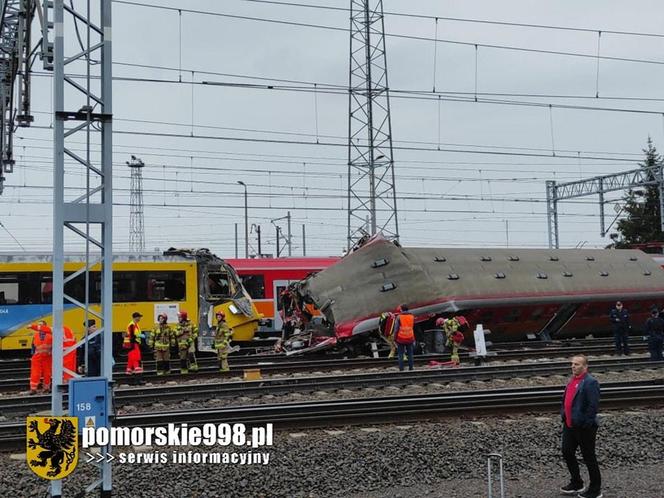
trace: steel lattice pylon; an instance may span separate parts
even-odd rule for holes
[[[368,232],[371,236],[381,231],[389,239],[399,239],[398,227],[388,80],[384,30],[383,1],[379,0],[371,7],[372,0],[350,0],[350,35],[349,110],[348,171],[348,224],[347,243],[349,249]]]
[[[130,161],[126,163],[131,168],[130,201],[130,251],[137,253],[143,252],[145,248],[144,225],[143,199],[142,176],[142,168],[145,166],[142,160],[132,156]]]

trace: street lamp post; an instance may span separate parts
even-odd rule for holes
[[[249,234],[248,221],[248,195],[247,188],[246,184],[242,181],[238,181],[236,182],[244,187],[244,205],[245,213],[244,217],[245,229],[245,259],[248,258],[248,238]]]

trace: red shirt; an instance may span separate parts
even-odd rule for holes
[[[574,397],[576,393],[577,388],[584,378],[586,374],[586,371],[578,376],[573,376],[570,380],[566,387],[564,399],[564,404],[565,422],[568,428],[572,428],[572,406]]]

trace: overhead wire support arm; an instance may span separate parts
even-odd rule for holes
[[[559,240],[558,213],[557,206],[558,202],[575,198],[595,195],[599,195],[600,211],[600,233],[603,238],[606,234],[604,215],[605,193],[628,190],[637,187],[657,184],[660,192],[660,215],[662,222],[661,228],[664,232],[664,201],[662,201],[662,193],[664,193],[664,185],[663,166],[659,165],[654,167],[635,169],[613,174],[598,176],[572,182],[560,183],[553,181],[546,181],[547,215],[549,248],[559,248]]]

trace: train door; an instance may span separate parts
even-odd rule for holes
[[[282,331],[283,322],[281,317],[282,303],[280,298],[281,292],[287,288],[289,284],[297,280],[273,280],[273,294],[274,308],[275,310],[273,326],[275,331]]]

